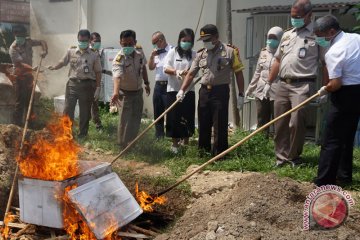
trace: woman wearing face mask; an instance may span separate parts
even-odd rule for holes
[[[266,47],[261,50],[259,58],[257,64],[255,72],[246,92],[245,91],[245,96],[250,97],[255,97],[256,101],[257,113],[257,126],[258,128],[264,125],[271,120],[272,115],[273,117],[274,105],[274,101],[276,86],[277,81],[272,84],[269,96],[267,96],[262,92],[268,80],[270,70],[275,59],[274,55],[277,49],[280,40],[283,34],[282,28],[276,26],[271,28],[268,32],[267,36]],[[267,136],[269,130],[267,128]]]
[[[178,39],[177,47],[170,50],[165,60],[164,68],[164,72],[169,75],[167,90],[167,103],[169,107],[172,104],[176,101],[176,95],[180,89],[184,77],[189,69],[196,54],[196,52],[192,50],[194,43],[194,34],[193,30],[186,28],[180,32]],[[178,103],[174,108],[174,109],[167,114],[166,125],[166,135],[172,138],[173,142],[171,149],[176,154],[178,151],[180,141],[183,140],[184,145],[189,143],[189,137],[193,135],[195,127],[194,121],[195,115],[195,96],[194,89],[190,89],[183,101]]]

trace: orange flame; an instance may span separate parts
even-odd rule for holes
[[[10,212],[8,212],[5,217],[4,222],[4,226],[0,228],[0,234],[1,232],[0,237],[1,235],[3,239],[8,239],[10,231],[10,229],[8,225],[10,223],[15,219],[15,216],[10,214]]]
[[[153,197],[144,191],[139,191],[138,184],[136,182],[135,191],[136,198],[142,209],[146,212],[152,212],[154,211],[153,206],[156,204],[164,205],[167,200],[168,199],[164,196],[157,197]]]
[[[68,116],[63,116],[56,122],[47,126],[50,136],[39,135],[36,140],[35,144],[31,145],[27,142],[26,147],[29,148],[26,155],[17,159],[20,170],[23,176],[31,178],[35,178],[44,180],[61,181],[75,176],[79,173],[77,157],[81,147],[73,141],[71,125],[73,124]]]
[[[68,240],[97,240],[97,239],[87,224],[82,217],[74,207],[71,201],[68,196],[67,192],[77,187],[76,185],[72,185],[65,188],[65,193],[63,197],[64,205],[63,217],[64,221],[64,228],[69,236]],[[103,240],[121,240],[121,238],[116,235],[116,230],[118,229],[113,226],[117,226],[116,218],[110,213],[108,213],[107,216],[110,221],[109,227],[106,230],[106,236]],[[93,229],[95,227],[95,223],[91,222],[90,224]]]

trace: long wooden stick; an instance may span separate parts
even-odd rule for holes
[[[42,63],[43,57],[41,57],[40,60],[33,83],[31,95],[28,109],[24,129],[23,127],[23,132],[19,151],[18,156],[20,160],[21,157],[23,148],[28,127],[28,125],[31,114],[34,98],[36,86],[40,69]],[[9,211],[11,206],[14,193],[15,186],[17,181],[19,168],[18,162],[17,162],[14,176],[9,196],[5,213],[4,218],[5,219]]]
[[[182,178],[174,184],[171,186],[155,195],[156,196],[160,196],[171,190],[189,178],[193,175],[201,170],[211,163],[212,163],[221,158],[241,145],[255,135],[271,125],[282,118],[299,109],[308,103],[312,100],[319,96],[318,92],[295,107],[286,112],[269,122],[250,134],[240,141],[231,147],[209,160],[193,171],[187,175]]]
[[[133,140],[111,161],[111,165],[116,161],[132,146],[149,130],[169,112],[176,106],[179,101],[180,103],[180,99],[178,99],[169,107],[155,120],[144,130]],[[195,85],[195,84],[201,80],[201,77],[197,78],[188,89],[191,90]],[[186,94],[188,91],[184,94],[186,95]]]

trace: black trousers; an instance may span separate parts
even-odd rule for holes
[[[353,143],[360,115],[360,105],[358,104],[360,101],[360,85],[353,85],[351,86],[344,86],[330,96],[331,102],[330,108],[328,114],[326,128],[320,155],[317,179],[315,180],[315,184],[319,186],[330,184],[336,184],[336,179],[343,181],[352,181],[352,175]]]
[[[153,96],[153,101],[154,119],[156,119],[164,112],[167,105],[167,85],[165,84],[161,84],[157,81],[155,84]],[[155,135],[157,138],[164,137],[165,133],[164,128],[164,118],[163,118],[155,124]]]
[[[199,127],[199,149],[203,149],[209,152],[211,151],[211,140],[212,126],[214,129],[214,141],[212,151],[213,156],[220,153],[228,148],[228,118],[229,96],[229,84],[213,86],[211,90],[207,90],[206,86],[202,85],[199,91],[198,111]]]
[[[15,107],[13,117],[13,123],[21,127],[23,127],[25,122],[25,120],[27,113],[31,96],[32,89],[33,83],[33,79],[32,75],[28,75],[30,76],[22,77],[18,77],[14,83],[15,99]]]
[[[166,120],[166,136],[173,138],[186,138],[190,137],[194,134],[195,128],[195,95],[194,91],[189,91],[186,95],[182,102],[177,103],[172,110],[167,113]],[[171,106],[176,100],[176,94],[179,92],[167,92],[167,108]]]

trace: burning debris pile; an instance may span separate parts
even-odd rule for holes
[[[23,153],[17,160],[21,174],[18,181],[19,186],[20,220],[26,223],[55,228],[62,228],[66,230],[68,239],[120,239],[121,234],[116,232],[120,227],[126,225],[144,212],[129,191],[116,174],[112,172],[110,163],[78,161],[78,155],[81,151],[80,146],[73,140],[70,119],[65,116],[52,123],[43,131],[37,133],[30,141],[26,142]],[[157,203],[164,203],[166,198],[157,198],[151,199],[150,195],[136,189],[136,194],[145,211],[153,211],[152,206]],[[5,220],[5,226],[15,220],[11,212]],[[2,236],[6,239],[10,232],[8,227],[1,229]]]

